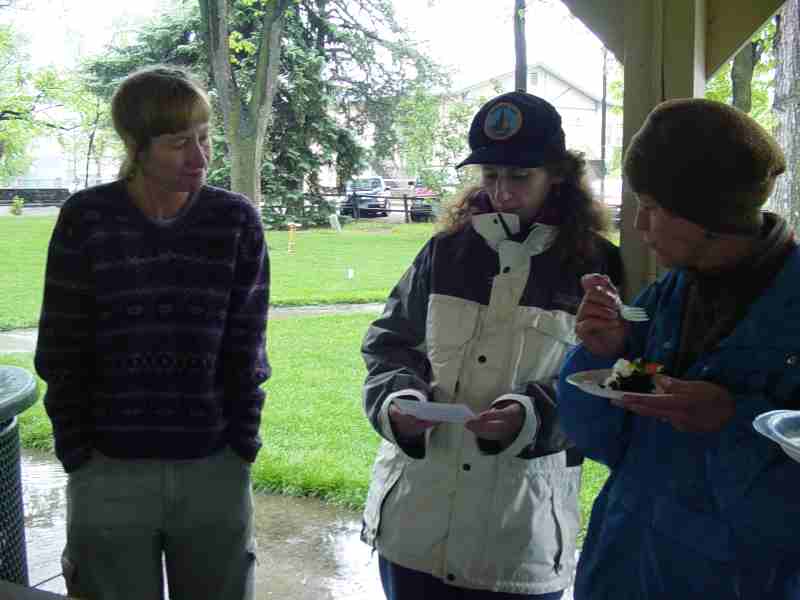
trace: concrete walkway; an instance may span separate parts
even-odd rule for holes
[[[383,303],[369,303],[365,304],[349,304],[315,305],[284,307],[271,307],[269,315],[269,320],[276,320],[301,316],[314,316],[357,313],[379,313],[383,307]],[[9,353],[26,353],[35,351],[37,336],[37,329],[18,329],[0,333],[0,354]]]
[[[23,353],[34,352],[37,338],[37,329],[19,329],[5,332],[0,332],[0,354],[11,353]]]

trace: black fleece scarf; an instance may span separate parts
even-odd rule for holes
[[[687,290],[687,301],[684,309],[680,347],[673,375],[679,378],[699,356],[710,351],[724,338],[730,334],[752,304],[772,282],[796,244],[792,233],[784,219],[772,213],[765,213],[761,237],[752,254],[733,266],[712,272],[688,271],[689,282]]]

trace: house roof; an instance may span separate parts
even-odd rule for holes
[[[528,66],[528,73],[543,71],[554,77],[584,96],[599,104],[602,102],[602,98],[596,94],[591,92],[586,88],[576,83],[562,74],[558,71],[544,63],[538,62]],[[458,90],[457,93],[463,94],[491,83],[495,80],[510,77],[513,79],[514,71],[508,71],[489,78]],[[606,101],[609,106],[616,106],[616,104],[607,98]]]

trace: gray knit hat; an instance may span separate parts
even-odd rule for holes
[[[752,235],[760,231],[762,221],[761,208],[770,194],[772,179],[785,171],[786,165],[783,152],[772,137],[754,120],[743,112],[729,105],[704,99],[679,99],[662,102],[650,114],[642,127],[632,139],[624,159],[624,173],[634,192],[650,194],[662,207],[713,232]]]

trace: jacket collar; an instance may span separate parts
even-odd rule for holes
[[[518,238],[521,228],[519,216],[509,213],[483,213],[472,216],[472,226],[493,250],[497,251],[502,242],[509,242],[521,245],[525,249],[528,256],[539,255],[551,247],[557,236],[559,227],[537,223],[533,225],[524,240],[518,241],[512,238]]]

